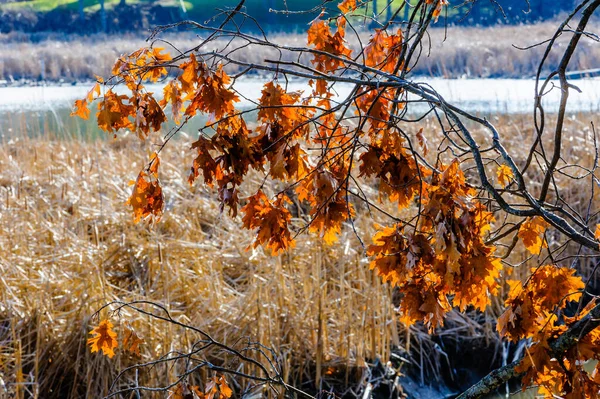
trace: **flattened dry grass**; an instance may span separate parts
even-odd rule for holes
[[[494,77],[529,78],[534,76],[545,49],[543,45],[524,51],[513,46],[527,47],[544,41],[551,37],[559,23],[555,21],[528,25],[480,27],[462,27],[452,26],[447,29],[437,27],[430,30],[428,48],[423,50],[418,63],[412,70],[416,76],[429,76],[481,78]],[[74,36],[47,33],[29,35],[20,33],[0,34],[0,79],[11,80],[27,79],[32,80],[70,81],[95,79],[96,75],[107,77],[117,57],[148,45],[143,34]],[[600,49],[591,39],[583,38],[570,63],[572,70],[600,68]],[[245,47],[235,52],[235,57],[250,63],[261,63],[266,59],[272,59],[280,56],[277,50],[263,47]],[[167,33],[165,39],[179,49],[187,49],[196,46],[200,40],[191,32]],[[306,45],[306,34],[282,33],[269,36],[274,42],[291,46],[301,47]],[[562,55],[561,50],[570,37],[569,33],[558,39],[559,46],[548,55],[545,72],[556,67]],[[357,53],[359,49],[358,41],[353,35],[347,34],[348,45]],[[208,45],[204,50],[209,51],[226,44],[225,40]],[[284,61],[297,61],[297,54],[285,54]],[[368,33],[362,31],[361,40],[365,46],[368,41]],[[304,57],[303,62],[309,63],[308,57]]]
[[[339,245],[324,247],[316,237],[300,236],[296,248],[287,255],[272,257],[259,250],[246,251],[252,236],[239,228],[239,222],[220,214],[214,193],[187,185],[185,172],[192,158],[179,145],[163,157],[161,171],[167,199],[166,215],[155,227],[134,223],[125,202],[130,192],[128,184],[146,160],[145,151],[136,140],[92,143],[18,140],[3,144],[0,150],[0,248],[0,370],[6,394],[17,397],[97,397],[106,392],[117,371],[134,361],[128,355],[118,355],[112,360],[90,353],[85,343],[89,330],[97,321],[89,318],[100,306],[112,300],[147,300],[165,304],[176,319],[206,330],[215,338],[230,344],[247,337],[277,350],[290,383],[314,380],[317,352],[323,365],[364,365],[365,358],[389,357],[389,346],[399,346],[401,340],[389,289],[368,268],[351,230],[341,235]],[[146,341],[141,353],[144,360],[156,359],[170,349],[189,349],[190,337],[169,326],[126,312],[112,319],[120,332],[128,320]],[[139,376],[141,383],[164,384],[174,381],[176,370],[160,370]]]
[[[247,338],[275,349],[287,382],[306,387],[314,385],[318,375],[324,378],[323,388],[336,381],[351,387],[364,382],[366,362],[375,358],[390,359],[390,348],[402,348],[422,379],[449,367],[458,368],[460,379],[471,365],[461,363],[469,348],[496,348],[499,356],[492,360],[498,364],[502,347],[495,333],[494,321],[502,309],[502,300],[496,297],[487,313],[450,314],[446,327],[433,339],[418,325],[408,331],[397,322],[392,289],[369,270],[361,247],[351,228],[345,228],[337,245],[326,247],[317,236],[301,235],[291,252],[274,258],[260,249],[247,251],[252,234],[240,229],[240,222],[220,213],[215,193],[200,185],[188,186],[186,174],[192,158],[184,139],[170,144],[161,157],[161,177],[167,201],[165,216],[154,226],[135,224],[125,203],[130,191],[128,180],[135,179],[153,145],[129,136],[112,141],[93,141],[14,138],[0,145],[0,396],[57,398],[98,397],[106,393],[118,370],[139,361],[153,360],[172,350],[189,350],[193,337],[176,328],[127,311],[110,317],[120,333],[129,322],[144,340],[141,359],[120,352],[113,360],[90,352],[85,340],[96,321],[89,318],[97,309],[113,300],[147,300],[165,305],[176,320],[204,329],[217,339],[235,345]],[[568,119],[565,162],[588,166],[594,157],[589,121],[597,116],[577,115]],[[530,145],[534,132],[522,116],[512,115],[493,120],[519,164],[523,161],[515,150]],[[571,181],[562,176],[558,182],[578,212],[586,209],[591,188],[587,179]],[[141,385],[166,385],[176,380],[179,368],[157,367],[136,375],[125,375],[124,383],[137,377]],[[511,278],[524,278],[530,266],[545,260],[533,258],[519,244],[506,260],[515,267]],[[364,238],[371,236],[374,222],[386,221],[359,206],[355,226]],[[226,361],[224,354],[212,351],[205,355],[214,362]],[[585,277],[589,276],[594,262],[579,264]],[[481,351],[468,355],[480,363],[484,357]],[[498,243],[498,252],[503,254],[509,243]],[[431,148],[437,146],[436,137],[430,137]],[[377,195],[364,186],[369,195]],[[474,344],[462,347],[466,340]],[[532,176],[533,191],[537,184]]]

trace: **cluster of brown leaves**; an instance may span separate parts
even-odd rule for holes
[[[307,227],[329,243],[336,241],[344,222],[355,217],[354,205],[347,199],[354,152],[351,148],[359,137],[368,140],[369,144],[359,156],[359,176],[378,180],[381,201],[394,200],[400,209],[408,208],[417,198],[424,210],[420,223],[404,245],[413,249],[397,258],[397,264],[389,264],[387,243],[372,246],[368,252],[376,258],[373,264],[383,277],[402,287],[406,298],[403,307],[404,321],[410,324],[420,319],[438,326],[450,308],[449,297],[454,305],[464,309],[470,304],[482,310],[488,304],[488,294],[495,292],[500,263],[492,255],[494,249],[483,244],[482,238],[492,217],[473,198],[456,161],[441,175],[432,175],[407,148],[399,131],[389,125],[389,120],[401,91],[366,88],[358,88],[355,113],[360,119],[358,128],[340,123],[331,108],[332,93],[324,80],[313,81],[313,93],[304,99],[300,92],[289,92],[275,81],[265,83],[258,104],[258,126],[251,129],[234,105],[239,99],[231,85],[231,80],[219,64],[211,69],[191,54],[185,62],[175,65],[159,48],[139,50],[119,59],[112,71],[131,89],[131,96],[115,94],[109,89],[99,101],[98,123],[107,132],[135,127],[142,139],[151,131],[158,131],[167,118],[163,110],[170,104],[174,122],[193,117],[198,113],[211,115],[210,135],[201,135],[191,148],[196,152],[189,179],[192,184],[200,175],[208,186],[216,186],[222,209],[227,207],[231,216],[236,217],[240,203],[239,189],[251,169],[268,174],[272,179],[294,184],[297,200],[308,205],[310,221]],[[242,209],[244,227],[257,232],[253,246],[264,245],[275,254],[293,247],[288,197],[281,192],[270,198],[261,190],[248,197]],[[308,43],[315,49],[312,62],[317,70],[325,74],[336,73],[350,61],[351,52],[345,42],[346,19],[342,16],[335,21],[336,29],[333,34],[328,20],[316,19],[308,28]],[[161,217],[164,201],[158,178],[159,159],[155,155],[148,168],[140,173],[128,203],[133,207],[136,221],[151,216]],[[395,74],[404,67],[401,58],[403,42],[402,31],[391,34],[383,29],[375,32],[365,49],[366,66]],[[166,75],[169,68],[177,68],[180,74],[165,85],[163,101],[158,102],[144,89],[143,82],[158,80]],[[75,113],[85,118],[88,114],[84,107],[101,93],[97,85],[82,102],[77,103]],[[319,148],[322,156],[313,163],[303,148],[307,144]],[[375,236],[375,242],[381,242],[402,231],[401,226]],[[342,12],[353,12],[359,5],[354,1],[348,0],[339,5]],[[425,153],[426,143],[421,131],[419,140]],[[444,289],[436,289],[441,283]]]
[[[267,248],[271,249],[274,255],[294,245],[293,244],[288,225],[291,219],[291,214],[284,206],[284,202],[289,202],[289,200],[284,194],[280,194],[274,202],[270,202],[265,194],[259,190],[256,194],[250,197],[247,204],[241,209],[244,214],[243,221],[244,227],[250,230],[257,229],[257,235],[254,244],[254,248],[267,242]]]
[[[233,391],[229,386],[224,376],[218,375],[210,379],[206,384],[203,392],[199,386],[182,383],[177,384],[174,389],[169,391],[168,399],[228,399],[233,395]]]
[[[387,131],[382,140],[372,142],[368,149],[360,155],[360,176],[369,177],[376,177],[379,181],[379,193],[382,198],[386,198],[393,202],[397,202],[400,209],[407,208],[415,196],[419,194],[423,185],[423,178],[431,174],[428,170],[418,166],[414,157],[408,154],[403,144],[403,140],[397,132]]]
[[[543,329],[549,319],[555,312],[555,307],[563,308],[567,301],[580,299],[581,294],[580,290],[584,287],[580,277],[574,276],[575,269],[562,268],[552,265],[548,265],[532,269],[532,274],[524,288],[520,281],[512,280],[507,281],[510,289],[505,304],[507,308],[498,321],[497,329],[502,335],[515,342],[523,338],[530,338]]]
[[[501,269],[500,260],[494,256],[495,248],[485,244],[484,237],[493,219],[480,203],[472,198],[475,192],[467,186],[458,162],[454,161],[440,174],[434,174],[429,185],[421,180],[420,185],[424,186],[421,196],[422,208],[418,230],[407,234],[402,226],[384,228],[376,234],[367,253],[375,258],[370,264],[384,279],[399,287],[404,295],[401,305],[401,320],[409,325],[417,321],[424,321],[432,328],[443,323],[443,316],[454,306],[464,311],[469,305],[483,311],[490,302],[490,296],[496,294],[498,289],[498,279]]]
[[[597,304],[593,301],[573,317],[569,317],[564,313],[568,302],[580,300],[584,284],[580,277],[574,275],[575,270],[551,265],[531,269],[532,274],[524,286],[518,281],[508,280],[510,291],[505,304],[507,308],[498,321],[497,328],[501,335],[515,342],[528,337],[533,342],[516,371],[525,373],[522,386],[538,385],[539,393],[547,398],[561,397],[566,398],[598,398],[600,387],[600,368],[596,367],[592,373],[588,373],[583,366],[588,360],[600,360],[600,332],[596,330],[578,340],[577,344],[564,353],[553,353],[550,346],[551,342],[588,314]]]
[[[164,199],[162,189],[159,182],[158,173],[160,162],[158,155],[155,152],[152,157],[148,168],[140,172],[135,182],[130,182],[134,186],[132,194],[126,203],[132,207],[135,221],[137,222],[149,216],[160,218],[162,214],[164,206]]]
[[[106,91],[98,103],[98,111],[96,115],[99,127],[103,130],[114,134],[121,129],[134,129],[140,138],[146,138],[150,132],[159,130],[166,119],[163,109],[154,98],[151,92],[146,92],[143,82],[148,80],[154,82],[167,74],[167,69],[165,65],[172,58],[167,54],[162,54],[162,48],[143,48],[125,56],[120,57],[115,64],[112,71],[114,75],[118,76],[131,92],[130,96],[117,94],[111,88]],[[98,79],[99,81],[83,100],[76,100],[72,114],[87,119],[91,113],[88,106],[95,98],[99,98],[101,93],[100,86],[102,79]]]
[[[399,28],[395,34],[390,34],[385,30],[377,29],[365,49],[366,65],[388,73],[394,73],[401,69],[403,65],[400,56],[402,51],[403,37],[402,30]]]
[[[88,345],[90,345],[92,353],[102,351],[102,353],[110,358],[114,357],[115,353],[114,351],[118,346],[117,334],[113,330],[113,324],[108,320],[103,320],[90,333],[93,337],[88,339]],[[143,343],[143,339],[140,338],[134,330],[130,328],[126,328],[123,343],[123,348],[133,354],[140,355],[140,350],[139,345]]]
[[[349,59],[353,52],[346,46],[344,38],[345,36],[345,19],[341,18],[337,21],[337,31],[332,35],[328,22],[319,18],[312,22],[308,30],[308,44],[313,46],[320,53],[315,53],[312,62],[317,70],[323,72],[334,72],[339,68],[344,67],[344,59]]]

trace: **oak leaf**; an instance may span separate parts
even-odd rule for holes
[[[352,51],[346,47],[344,39],[344,32],[343,24],[338,24],[338,29],[332,36],[328,23],[324,20],[316,18],[311,24],[308,30],[308,44],[325,53],[329,53],[331,55],[321,54],[315,54],[312,62],[315,66],[317,70],[325,72],[333,72],[344,65],[344,58],[350,58]]]
[[[183,108],[182,90],[177,80],[173,80],[166,85],[163,89],[163,98],[159,103],[161,107],[165,108],[168,103],[172,104],[171,105],[171,109],[173,121],[177,124],[179,124],[181,119],[181,115]]]
[[[87,106],[87,101],[84,99],[79,99],[75,101],[73,110],[70,115],[71,116],[78,116],[83,119],[86,120],[89,118],[90,112],[89,108]]]
[[[101,92],[99,83],[96,83],[92,88],[87,94],[85,98],[76,100],[74,104],[73,110],[69,116],[78,116],[86,121],[89,118],[90,112],[88,105],[90,103],[97,97],[99,96]]]
[[[134,126],[128,118],[135,115],[136,111],[133,105],[124,103],[124,101],[129,102],[129,98],[125,95],[118,95],[111,90],[108,90],[105,94],[102,100],[98,104],[97,122],[100,129],[109,132],[115,132],[121,129]]]
[[[291,219],[291,213],[285,208],[284,203],[290,201],[285,195],[281,194],[272,203],[260,189],[257,193],[249,198],[247,203],[241,210],[244,215],[242,219],[245,228],[251,230],[257,229],[257,232],[253,247],[265,244],[272,252],[275,255],[292,247],[295,245],[290,233],[289,226]]]
[[[194,116],[199,111],[206,113],[213,116],[217,121],[225,115],[234,113],[234,103],[239,102],[239,98],[234,91],[229,88],[230,79],[220,64],[215,72],[206,72],[202,82],[199,86],[191,102],[186,109],[185,116]]]
[[[497,173],[498,181],[502,186],[507,186],[514,177],[514,174],[512,170],[509,166],[503,164],[499,166],[496,172]]]
[[[142,79],[147,79],[153,82],[158,81],[162,76],[167,75],[168,71],[163,65],[168,61],[172,59],[169,53],[161,54],[164,48],[156,47],[147,53],[146,69],[146,72],[142,75]]]
[[[402,30],[398,29],[396,34],[389,34],[385,29],[376,29],[375,33],[371,38],[365,49],[365,61],[366,65],[371,67],[376,68],[388,73],[394,73],[397,69],[401,68],[403,63],[399,58],[402,52],[403,37]]]
[[[531,218],[527,218],[519,228],[518,236],[523,242],[525,246],[532,254],[539,255],[542,248],[547,248],[548,246],[544,238],[544,232],[549,225],[541,216],[536,216]]]
[[[91,346],[91,352],[93,353],[101,350],[103,354],[111,358],[115,355],[114,349],[118,346],[117,337],[116,333],[112,330],[113,324],[108,320],[102,320],[99,325],[89,333],[95,336],[88,339],[87,343]]]
[[[231,397],[233,393],[226,380],[224,376],[221,375],[213,377],[206,385],[205,390],[205,399],[227,399]]]
[[[162,215],[164,206],[164,199],[162,189],[158,177],[158,170],[160,162],[156,152],[152,157],[150,165],[148,169],[140,172],[134,184],[132,193],[127,202],[133,209],[134,215],[134,220],[136,223],[149,216],[159,219]]]
[[[357,2],[356,0],[345,0],[338,4],[338,7],[343,14],[354,11],[358,7]]]
[[[127,328],[125,330],[125,336],[123,342],[123,347],[131,353],[135,354],[140,357],[140,350],[139,345],[144,342],[137,334],[133,329]]]

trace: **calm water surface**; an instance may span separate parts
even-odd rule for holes
[[[70,118],[69,114],[74,100],[85,96],[91,85],[50,85],[30,87],[0,87],[0,136],[5,138],[26,133],[32,137],[51,134],[63,137],[97,137],[99,133],[93,121],[83,121],[78,118]],[[531,80],[505,79],[457,79],[425,78],[416,81],[428,84],[449,102],[480,115],[520,113],[530,113],[532,109],[535,82]],[[571,81],[582,91],[571,90],[569,100],[568,112],[598,112],[600,108],[600,78]],[[237,82],[236,87],[241,95],[241,102],[236,105],[241,108],[252,108],[252,102],[258,99],[265,80],[252,79]],[[560,92],[558,88],[553,88],[544,98],[544,105],[547,112],[553,112],[558,108]],[[201,116],[196,118],[191,125],[185,127],[185,131],[191,134],[206,123],[207,118]],[[338,97],[345,97],[353,87],[348,84],[339,84],[334,87]],[[303,90],[307,92],[311,89],[303,82],[291,82],[288,87],[289,91]],[[151,85],[147,88],[160,97],[163,86]],[[412,111],[417,112],[423,109],[416,105],[411,105]]]

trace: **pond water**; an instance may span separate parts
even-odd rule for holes
[[[26,134],[31,137],[50,134],[62,137],[96,137],[100,134],[91,117],[89,121],[83,121],[78,118],[70,118],[69,114],[74,100],[85,96],[91,85],[56,85],[21,87],[0,87],[0,137],[11,137]],[[535,81],[514,79],[458,79],[424,78],[414,80],[428,84],[449,102],[472,112],[484,115],[496,114],[529,113],[532,109]],[[570,92],[568,112],[598,112],[600,108],[600,78],[575,80],[571,82],[580,89],[580,93],[574,90]],[[265,80],[249,79],[237,82],[236,86],[242,97],[238,107],[247,108],[252,106],[252,102],[259,98]],[[560,91],[557,87],[553,87],[544,99],[544,105],[547,112],[553,112],[558,108]],[[206,118],[198,117],[185,130],[190,134],[206,124]],[[335,88],[338,97],[346,96],[353,86],[347,84],[338,84]],[[291,81],[287,90],[309,90],[307,83]],[[162,93],[162,85],[149,85],[148,89],[158,94]],[[409,110],[419,112],[419,105],[413,104]]]

